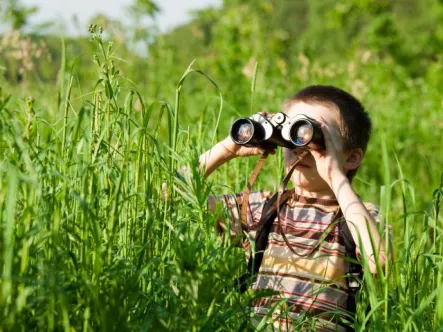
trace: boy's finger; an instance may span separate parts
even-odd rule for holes
[[[333,148],[337,150],[340,150],[342,146],[343,142],[343,138],[341,135],[340,131],[336,128],[323,123],[321,126],[321,130],[322,130],[325,142],[326,148]]]
[[[265,149],[261,148],[255,148],[255,154],[263,154],[267,151]]]
[[[267,152],[272,155],[275,155],[276,151],[276,148],[258,148],[261,154],[262,154],[266,152]]]
[[[266,117],[267,118],[271,118],[275,115],[273,113],[269,113],[268,111],[261,111],[258,113]]]
[[[319,152],[321,151],[315,150],[310,150],[310,152],[314,158],[315,159],[317,160],[318,159],[322,157],[323,157],[323,153]]]
[[[320,126],[321,129],[325,137],[326,138],[330,138],[331,134],[330,136],[330,132],[329,129],[326,124],[322,123]]]

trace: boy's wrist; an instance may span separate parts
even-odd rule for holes
[[[235,142],[233,142],[231,138],[229,136],[222,141],[218,143],[221,147],[221,151],[223,158],[224,159],[228,161],[236,157],[236,153],[239,147]]]
[[[350,186],[350,182],[346,175],[342,172],[337,172],[331,176],[331,181],[330,185],[332,190],[337,198],[337,200],[340,193],[340,190],[344,189],[345,186]]]
[[[200,165],[200,169],[205,169],[206,171],[205,176],[209,176],[212,172],[220,166],[234,158],[236,156],[235,151],[235,146],[232,146],[232,144],[235,144],[229,137],[219,142],[210,149],[200,156],[199,161]]]

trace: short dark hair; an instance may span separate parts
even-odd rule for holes
[[[308,104],[322,104],[329,107],[332,105],[340,113],[339,120],[340,130],[341,134],[344,139],[344,150],[349,151],[355,148],[360,148],[365,152],[370,138],[372,126],[370,118],[360,101],[350,94],[345,91],[333,86],[323,85],[314,85],[305,88],[296,93],[293,97],[284,102],[283,107],[286,112],[295,102],[304,102]],[[348,173],[348,178],[352,179],[357,170],[353,170]]]

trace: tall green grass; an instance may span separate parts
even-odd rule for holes
[[[253,165],[253,159],[234,161],[208,181],[198,171],[198,156],[225,133],[234,116],[242,111],[223,101],[221,89],[207,75],[190,67],[178,83],[172,103],[161,101],[146,103],[147,98],[129,86],[117,69],[118,59],[110,43],[105,43],[96,27],[90,28],[97,51],[93,59],[97,65],[98,78],[93,91],[83,91],[75,84],[75,68],[68,77],[61,71],[58,95],[49,89],[47,98],[53,98],[54,111],[41,108],[47,102],[29,98],[23,101],[2,91],[0,98],[0,220],[1,238],[0,331],[50,330],[78,331],[147,330],[235,331],[252,329],[248,304],[255,293],[238,294],[233,281],[245,271],[244,254],[229,238],[216,234],[216,222],[222,210],[213,216],[205,207],[209,194],[242,190]],[[356,324],[357,330],[388,331],[427,331],[443,329],[442,248],[441,208],[443,184],[430,152],[440,138],[428,130],[437,116],[431,112],[421,115],[424,123],[414,120],[414,109],[401,86],[391,87],[384,93],[376,89],[385,76],[377,69],[361,64],[362,77],[374,97],[368,104],[380,110],[374,115],[377,128],[367,158],[367,166],[361,170],[355,184],[363,197],[378,202],[383,215],[381,229],[388,238],[391,227],[393,261],[375,278],[367,273],[359,301]],[[213,95],[204,106],[197,104],[186,90],[189,80],[199,80],[207,84]],[[418,142],[405,131],[415,126],[429,145],[420,151],[429,163],[432,175],[428,177],[425,160],[408,160],[418,156],[409,148]],[[260,177],[256,188],[273,187],[279,183],[282,172],[280,153],[268,161],[267,168],[279,166],[279,172]],[[256,83],[254,75],[252,104],[271,105]],[[403,114],[382,109],[391,105],[397,100],[404,108]],[[184,165],[191,175],[183,182],[174,175]],[[311,68],[313,80],[327,82],[325,77]],[[414,95],[427,88],[424,83],[416,84]],[[162,199],[162,185],[167,182],[167,200]],[[351,77],[338,73],[337,82],[344,82]],[[420,187],[420,177],[426,177],[427,188]],[[389,121],[392,131],[385,130]],[[391,151],[398,151],[397,160]],[[266,330],[265,319],[260,326]]]

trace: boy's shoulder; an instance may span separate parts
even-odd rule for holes
[[[259,191],[254,191],[250,193],[249,200],[250,203],[256,201],[260,201],[260,202],[269,200],[274,194],[274,192],[269,190],[257,190]]]
[[[272,197],[274,193],[272,191],[268,190],[256,190],[258,191],[253,191],[249,193],[248,202],[251,206],[252,205],[266,201]],[[235,201],[237,205],[241,206],[243,204],[244,196],[244,192],[239,192],[241,193],[226,194],[218,195],[214,196],[220,200],[221,199],[222,199],[226,201],[234,200]]]

